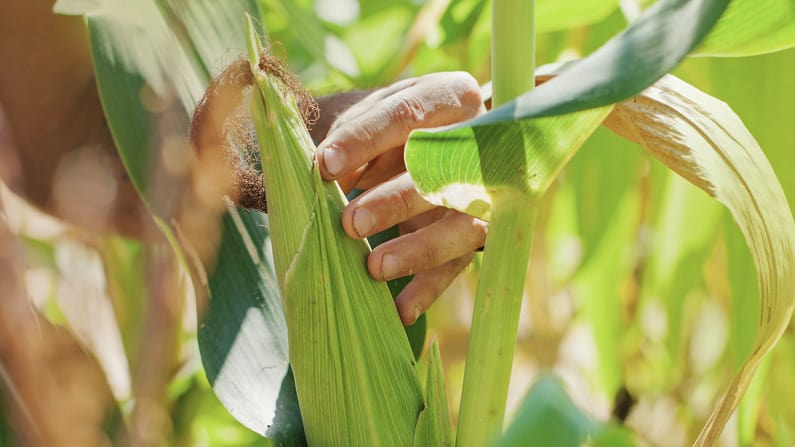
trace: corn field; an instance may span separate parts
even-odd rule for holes
[[[795,442],[795,336],[790,321],[795,298],[795,225],[792,218],[795,179],[787,166],[795,161],[795,4],[787,0],[347,0],[4,0],[0,5],[0,276],[0,446],[300,446],[304,445],[793,446]],[[400,150],[418,192],[429,201],[491,222],[484,249],[415,323],[404,328],[392,301],[409,280],[374,281],[365,270],[369,249],[397,236],[397,227],[358,242],[346,236],[339,222],[344,205],[357,194],[321,178],[313,151],[335,118],[324,113],[324,97],[349,91],[357,101],[375,89],[431,73],[458,71],[473,75],[490,112],[466,122],[413,132]],[[529,7],[528,29],[500,23]],[[527,56],[517,75],[501,62]]]

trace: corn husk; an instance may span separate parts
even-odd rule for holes
[[[323,182],[312,159],[315,148],[299,114],[294,97],[277,77],[263,70],[260,56],[262,48],[250,25],[249,59],[256,84],[251,105],[261,156],[267,196],[275,266],[287,321],[290,359],[307,440],[310,445],[369,446],[407,446],[412,444],[418,415],[423,408],[422,392],[416,372],[412,353],[386,284],[374,281],[367,273],[365,263],[369,248],[366,242],[346,237],[339,220],[346,200],[337,184]]]
[[[429,346],[425,388],[426,406],[419,416],[413,447],[446,447],[454,445],[447,404],[441,357],[438,342],[434,337]]]

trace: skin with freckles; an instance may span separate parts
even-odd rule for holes
[[[413,274],[414,278],[395,300],[403,324],[413,324],[472,259],[474,251],[483,245],[487,230],[486,222],[456,211],[437,207],[424,200],[417,192],[403,162],[403,146],[412,130],[442,126],[472,118],[485,113],[477,82],[465,72],[432,74],[402,81],[372,93],[342,113],[331,126],[326,137],[319,145],[317,155],[324,180],[338,180],[346,192],[355,187],[366,191],[349,203],[342,214],[342,225],[348,235],[355,238],[363,238],[398,224],[401,236],[376,247],[367,260],[368,271],[376,280],[388,280]]]

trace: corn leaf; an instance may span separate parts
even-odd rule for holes
[[[205,87],[223,66],[220,61],[230,48],[242,49],[244,41],[233,25],[246,10],[256,11],[256,7],[251,0],[235,0],[224,5],[208,0],[190,0],[173,9],[157,0],[145,0],[134,2],[115,0],[57,0],[53,10],[58,13],[85,16],[90,34],[92,55],[102,103],[115,143],[123,142],[127,149],[119,151],[133,183],[148,204],[152,183],[153,164],[158,160],[160,146],[157,140],[160,131],[156,126],[156,110],[142,102],[141,95],[150,90],[158,100],[166,104],[175,93],[184,110],[186,119],[204,93]],[[207,28],[207,22],[211,16],[215,24]],[[179,33],[178,30],[188,30],[193,34]],[[180,18],[175,11],[180,11]]]
[[[267,248],[269,237],[266,217],[259,212],[230,209],[223,217],[223,236],[217,257],[217,264],[208,279],[208,286],[212,295],[208,307],[199,327],[199,347],[207,378],[219,399],[243,425],[284,445],[301,445],[305,443],[293,378],[288,363],[287,331],[274,271],[271,253]]]
[[[447,399],[444,384],[444,378],[438,340],[434,338],[431,342],[428,357],[428,362],[425,386],[425,407],[419,415],[414,441],[414,447],[422,447],[453,446],[452,432],[447,405]]]
[[[597,127],[610,111],[610,106],[578,113],[503,124],[451,128],[443,132],[434,131],[414,131],[406,147],[406,164],[419,190],[426,199],[434,203],[456,209],[489,220],[493,196],[513,192],[524,193],[530,191],[537,193],[544,192],[574,152]]]
[[[603,20],[618,8],[618,0],[582,0],[562,2],[555,0],[536,0],[535,27],[537,33],[544,33],[575,28],[589,25]],[[439,28],[443,35],[441,45],[449,45],[473,33],[473,28],[478,20],[491,20],[491,8],[483,8],[490,3],[485,0],[457,0],[451,2],[441,19]]]
[[[627,446],[634,445],[629,434],[623,430],[598,423],[592,420],[573,403],[557,378],[550,374],[543,374],[529,391],[516,416],[503,435],[494,445],[498,447],[515,447],[528,445],[528,440],[539,440],[544,445],[559,447],[579,447],[588,439],[592,438],[592,445],[617,446]]]
[[[591,55],[566,69],[559,76],[481,117],[459,124],[432,130],[413,132],[406,146],[406,165],[421,194],[430,201],[481,217],[487,217],[490,204],[490,193],[485,189],[510,181],[504,175],[517,179],[535,177],[533,188],[541,186],[550,181],[573,152],[541,155],[532,144],[552,145],[559,136],[569,140],[560,142],[560,147],[575,148],[585,140],[576,138],[591,134],[600,117],[591,111],[579,118],[564,118],[560,121],[528,123],[530,118],[569,113],[611,104],[638,93],[670,70],[695,47],[718,19],[728,4],[727,0],[662,0],[650,8],[624,31]],[[528,162],[550,167],[528,169]],[[556,162],[549,162],[548,157],[559,157]],[[556,128],[555,137],[548,129]],[[516,187],[522,190],[521,179]]]
[[[754,0],[752,1],[733,1],[727,9],[724,15],[710,33],[696,50],[693,55],[710,56],[749,56],[778,51],[795,46],[795,2],[788,0]]]
[[[161,171],[165,139],[177,135],[182,139],[187,133],[188,117],[211,79],[224,65],[224,60],[234,56],[229,49],[242,51],[246,44],[239,23],[244,11],[257,12],[255,2],[248,0],[221,2],[201,0],[159,2],[144,0],[132,3],[113,0],[59,0],[54,7],[57,12],[84,15],[89,29],[93,62],[103,108],[118,151],[136,188],[180,253],[192,252],[178,236],[180,232],[168,218],[169,210],[162,206],[163,189],[155,187],[155,173]],[[209,295],[208,312],[200,314],[199,346],[207,376],[218,398],[241,423],[286,445],[302,445],[304,441],[292,377],[288,369],[287,339],[283,313],[267,245],[266,218],[261,214],[229,209],[221,219],[220,250],[217,257],[205,265],[190,263],[199,273],[193,277],[199,296]],[[164,120],[162,110],[152,104],[172,104],[175,91],[178,99],[172,119]]]
[[[258,138],[269,203],[269,213],[276,272],[287,318],[290,355],[307,441],[312,445],[411,445],[418,416],[423,404],[421,388],[414,367],[414,358],[386,284],[372,280],[362,263],[369,252],[368,243],[346,237],[340,223],[340,216],[346,200],[336,183],[324,183],[311,160],[315,148],[299,114],[294,98],[275,77],[260,68],[261,45],[250,26],[249,59],[258,90],[254,93],[251,106]]]
[[[765,152],[777,174],[792,209],[795,202],[795,176],[785,174],[795,160],[791,148],[792,122],[790,114],[791,105],[795,99],[795,89],[791,88],[792,73],[795,68],[795,48],[784,51],[747,58],[692,58],[683,66],[682,75],[697,87],[730,104]],[[729,347],[733,367],[738,368],[751,352],[761,304],[756,300],[748,300],[747,296],[759,296],[759,291],[754,264],[747,245],[729,213],[724,213],[722,233],[726,235],[728,274],[731,287],[731,303]],[[752,384],[737,410],[740,442],[750,444],[757,436],[757,419],[772,406],[771,402],[780,394],[787,395],[786,388],[777,387],[757,373],[753,382],[762,381],[764,386],[758,388],[755,394]],[[785,428],[791,419],[778,420],[775,432],[784,434],[782,439],[795,439]],[[768,389],[785,391],[766,396]],[[781,364],[777,362],[770,368],[776,372]],[[787,349],[782,346],[775,350]]]
[[[761,311],[752,350],[711,415],[697,441],[696,445],[712,445],[717,439],[764,357],[778,340],[789,323],[795,303],[795,277],[793,271],[795,260],[795,226],[787,201],[771,167],[758,145],[737,116],[723,103],[672,76],[667,76],[630,102],[622,103],[606,122],[607,126],[621,135],[643,146],[670,168],[714,197],[728,208],[746,239],[756,266],[760,291]]]

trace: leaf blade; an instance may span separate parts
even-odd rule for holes
[[[85,15],[89,30],[95,73],[104,110],[117,150],[134,185],[163,230],[169,234],[175,249],[187,256],[198,296],[209,298],[209,313],[200,315],[199,346],[203,363],[214,391],[226,408],[249,429],[291,445],[303,445],[304,441],[294,388],[288,367],[287,338],[279,293],[273,277],[272,259],[261,249],[267,242],[267,233],[261,229],[268,224],[261,214],[222,209],[216,234],[201,234],[207,240],[219,239],[221,253],[212,259],[199,259],[171,217],[174,210],[163,206],[162,189],[155,186],[164,155],[164,139],[172,135],[187,135],[188,114],[201,97],[210,76],[222,68],[221,60],[230,53],[228,48],[244,49],[244,33],[239,32],[239,21],[244,11],[257,12],[251,0],[238,0],[220,3],[204,0],[159,4],[151,0],[127,4],[105,0],[85,1],[59,0],[55,11]],[[156,105],[169,105],[172,97],[171,89],[176,89],[179,100],[172,105],[176,119],[169,121],[169,126],[161,126],[160,111],[143,101],[141,92],[150,92]],[[208,32],[198,33],[211,20],[217,20]],[[164,13],[163,5],[172,7],[172,17]],[[178,36],[175,29],[183,29],[186,34]],[[200,312],[205,306],[201,298],[198,305]],[[272,349],[252,349],[255,345]]]
[[[795,226],[786,198],[764,153],[739,119],[728,106],[670,75],[665,77],[634,100],[618,106],[606,125],[620,135],[642,145],[667,166],[714,197],[730,210],[748,244],[756,266],[760,290],[761,314],[752,351],[730,383],[725,394],[713,411],[696,444],[709,445],[716,440],[762,360],[786,329],[795,306],[795,274]]]
[[[756,55],[779,51],[795,46],[795,3],[790,0],[757,0],[753,1],[735,1],[731,2],[724,15],[692,55],[700,56],[735,57]]]

